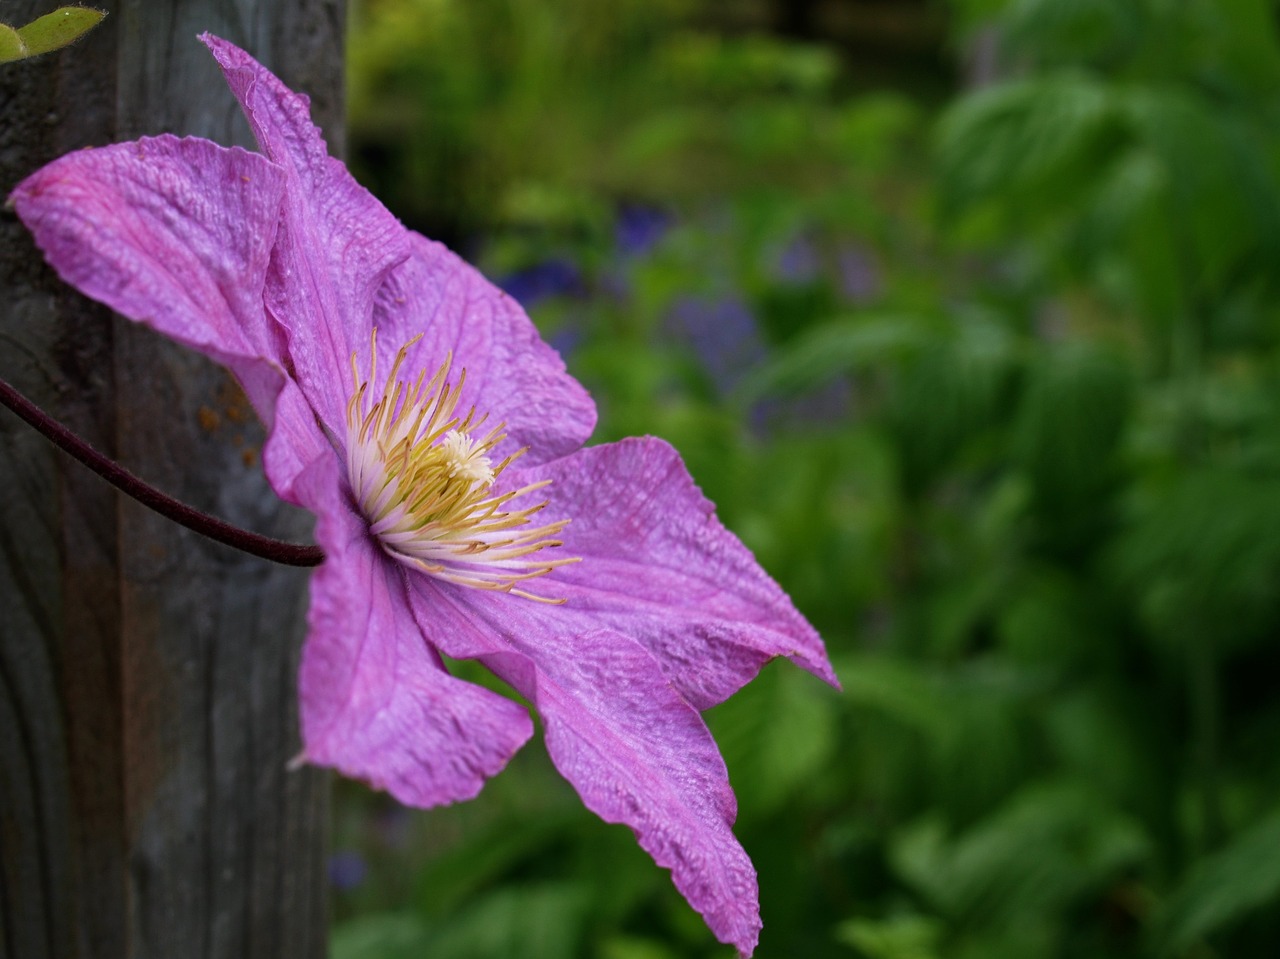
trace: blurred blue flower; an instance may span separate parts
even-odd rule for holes
[[[619,253],[624,257],[643,255],[648,252],[661,240],[672,224],[672,219],[669,214],[655,207],[636,204],[624,204],[619,208],[615,228],[615,242]]]
[[[388,802],[379,809],[374,818],[374,825],[377,837],[389,849],[402,850],[408,848],[412,833],[413,820],[408,808],[396,802]]]
[[[505,292],[514,298],[527,310],[540,301],[553,296],[580,293],[583,289],[583,277],[579,267],[566,257],[555,257],[518,271],[498,280],[497,285]]]
[[[577,348],[584,338],[583,331],[576,323],[567,323],[559,328],[545,335],[546,342],[565,359],[569,358]]]
[[[498,279],[497,285],[521,304],[527,311],[531,311],[538,303],[557,296],[584,296],[588,290],[582,269],[568,256],[556,256]],[[567,317],[555,329],[544,334],[548,343],[564,358],[568,358],[584,337],[574,317]]]
[[[768,359],[770,351],[750,306],[741,295],[732,294],[717,298],[688,296],[677,299],[669,312],[666,325],[672,337],[690,349],[701,363],[718,394],[724,396],[735,389]],[[747,417],[754,432],[767,433],[787,428],[797,423],[834,423],[851,416],[854,397],[853,385],[846,377],[839,377],[796,396],[769,396],[754,403]]]
[[[328,872],[331,885],[339,891],[345,892],[353,890],[363,883],[367,875],[367,865],[361,854],[353,850],[341,850],[330,855],[328,863]]]
[[[757,322],[748,305],[741,296],[734,294],[718,298],[691,296],[680,297],[674,303],[667,317],[667,326],[674,338],[689,347],[700,361],[718,392],[723,395],[734,389],[749,370],[763,361],[766,355],[766,347]]]
[[[791,283],[809,283],[818,279],[822,271],[822,263],[818,247],[811,238],[802,234],[795,237],[778,252],[773,263],[773,271],[778,279]]]
[[[750,411],[750,424],[757,433],[764,434],[786,429],[797,424],[831,424],[847,420],[853,415],[856,397],[852,378],[840,376],[820,384],[798,395],[762,399],[753,405]]]
[[[875,299],[881,292],[883,284],[882,274],[873,254],[867,247],[854,243],[846,243],[841,246],[838,255],[840,289],[846,300],[855,304],[861,304]]]

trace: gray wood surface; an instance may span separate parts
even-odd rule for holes
[[[295,681],[308,573],[279,567],[207,541],[150,514],[62,455],[6,411],[0,410],[0,958],[80,957],[182,959],[322,956],[325,939],[327,778],[314,770],[285,770],[298,748]],[[90,303],[59,284],[11,213],[0,214],[0,373],[85,437],[164,491],[249,529],[305,542],[310,520],[276,502],[259,471],[260,428],[234,383],[221,369]],[[7,193],[23,175],[68,150],[166,131],[249,144],[248,129],[196,34],[209,30],[245,47],[312,98],[315,118],[341,144],[343,0],[121,0],[95,4],[110,14],[101,26],[69,49],[36,60],[0,66],[0,189]],[[17,0],[0,5],[0,17],[19,25],[57,4]]]

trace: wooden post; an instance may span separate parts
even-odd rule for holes
[[[325,954],[327,778],[314,770],[286,771],[286,763],[299,748],[295,677],[309,577],[206,541],[147,512],[59,453],[5,410],[0,412],[0,958],[93,957],[105,959],[292,959]],[[258,462],[262,431],[235,384],[220,368],[86,301],[56,280],[11,212],[0,215],[0,373],[91,442],[161,489],[241,526],[305,542],[311,522],[274,499]],[[0,189],[6,194],[22,176],[68,150],[167,131],[250,145],[249,131],[197,33],[207,30],[240,44],[313,99],[313,113],[333,144],[341,144],[343,0],[98,0],[110,12],[103,24],[71,48],[35,60],[0,66]],[[54,2],[4,3],[0,15],[16,26],[53,9]]]

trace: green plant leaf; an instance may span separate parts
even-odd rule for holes
[[[732,772],[735,787],[743,802],[758,814],[775,811],[820,773],[833,756],[836,748],[835,697],[817,688],[813,677],[790,667],[765,669],[754,682],[714,710],[708,717]]]
[[[599,959],[679,959],[679,955],[669,944],[659,940],[638,938],[629,936],[616,936],[601,942],[599,946]]]
[[[1021,51],[1030,51],[1044,63],[1063,63],[1098,61],[1117,52],[1132,43],[1141,26],[1141,4],[1114,3],[1110,0],[1023,0],[1011,5],[1006,21],[1009,45]]]
[[[936,323],[922,317],[909,315],[866,313],[821,324],[789,344],[741,385],[739,401],[746,406],[768,395],[798,393],[818,386],[843,373],[898,362],[920,350],[937,336]]]
[[[59,49],[73,42],[99,23],[106,16],[104,12],[81,7],[63,7],[37,19],[16,30],[0,24],[0,63],[32,57]]]
[[[840,924],[835,932],[838,939],[856,948],[869,959],[938,959],[944,925],[935,918],[917,914],[906,914],[883,919],[852,919]]]
[[[1238,470],[1217,467],[1185,470],[1170,482],[1148,493],[1135,511],[1135,520],[1114,545],[1112,555],[1116,570],[1135,592],[1135,605],[1154,638],[1174,646],[1204,642],[1228,653],[1270,642],[1280,606],[1274,586],[1280,573],[1280,516],[1276,510],[1275,480],[1250,476]]]
[[[942,737],[954,721],[949,705],[944,701],[939,684],[914,664],[875,654],[844,657],[839,664],[839,673],[844,687],[843,698],[850,705],[879,713],[930,738]]]
[[[999,929],[1062,915],[1144,858],[1148,850],[1147,839],[1139,827],[1092,790],[1075,780],[1028,784],[998,811],[954,838],[935,815],[902,832],[890,849],[895,870],[953,919]]]
[[[415,915],[400,913],[382,913],[365,916],[337,924],[333,928],[329,944],[331,959],[415,959],[429,952],[431,939],[428,926]]]
[[[28,55],[24,44],[18,32],[8,25],[0,24],[0,63],[13,61],[21,59]]]
[[[1183,955],[1199,939],[1268,904],[1280,905],[1280,809],[1238,836],[1226,847],[1199,862],[1162,908],[1157,924],[1159,941],[1164,955]]]
[[[562,959],[576,954],[588,920],[589,891],[574,883],[545,882],[536,884],[511,884],[475,899],[474,903],[440,925],[427,952],[434,959],[506,959],[515,955],[527,959]]]
[[[1099,159],[1107,154],[1117,133],[1120,118],[1111,89],[1094,78],[1065,73],[995,87],[961,99],[946,113],[939,125],[940,193],[944,215],[959,216],[979,204],[990,201],[1019,221],[1037,218],[1078,201],[1079,194],[1095,178]]]
[[[418,879],[417,892],[423,915],[437,919],[459,910],[469,901],[477,897],[486,885],[515,872],[524,864],[544,854],[547,848],[562,840],[580,820],[576,815],[550,816],[545,814],[532,820],[519,816],[503,817],[486,829],[474,831],[453,850],[436,858]]]

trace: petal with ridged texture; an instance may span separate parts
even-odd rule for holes
[[[284,171],[286,182],[284,214],[268,279],[267,304],[287,332],[295,376],[320,418],[333,433],[341,434],[350,382],[349,358],[357,350],[368,351],[374,295],[390,269],[408,254],[407,231],[382,204],[355,181],[342,162],[330,156],[320,130],[311,122],[308,97],[292,92],[246,52],[207,33],[201,37],[215,57],[234,95],[239,101],[264,154]]]
[[[299,678],[305,758],[385,789],[405,804],[426,807],[472,798],[533,733],[526,709],[492,692],[450,676],[423,637],[405,598],[405,571],[382,553],[369,537],[365,521],[350,509],[341,493],[336,459],[319,459],[294,485],[301,501],[318,514],[317,535],[327,558],[312,579],[309,627]]]
[[[283,333],[263,309],[264,284],[284,192],[283,172],[258,155],[195,138],[165,136],[70,153],[31,175],[15,188],[10,200],[59,276],[82,292],[233,369],[261,417],[270,424],[285,352]]]
[[[697,488],[677,452],[667,442],[647,436],[589,448],[540,468],[520,470],[508,481],[515,485],[548,478],[552,483],[537,494],[548,499],[545,517],[572,519],[560,536],[562,554],[582,559],[537,582],[537,592],[567,600],[562,615],[583,629],[603,625],[638,640],[651,652],[680,692],[699,710],[721,702],[755,676],[766,661],[782,655],[834,686],[839,686],[819,636],[739,539],[719,522],[712,503]]]
[[[410,581],[410,600],[426,635],[449,656],[478,659],[532,701],[544,721],[548,751],[555,765],[578,792],[586,806],[607,822],[626,824],[658,864],[671,870],[675,885],[721,941],[734,944],[744,957],[754,950],[760,926],[755,869],[731,831],[737,808],[722,759],[700,715],[675,689],[646,649],[622,634],[606,629],[577,633],[567,632],[555,616],[556,609],[501,594],[458,587],[417,577]]]
[[[529,448],[521,463],[533,464],[564,455],[580,447],[595,427],[595,405],[583,387],[566,372],[562,359],[540,336],[519,303],[442,245],[412,233],[409,258],[394,269],[378,295],[373,324],[378,328],[379,368],[387,369],[396,350],[421,334],[406,356],[405,369],[432,375],[451,354],[454,373],[465,370],[466,380],[460,404],[464,410],[473,406],[490,417],[490,423],[505,423],[506,442],[497,449],[498,458],[520,448]]]

